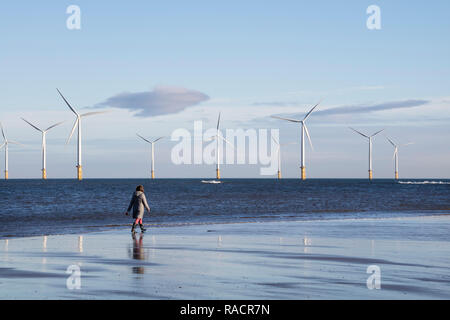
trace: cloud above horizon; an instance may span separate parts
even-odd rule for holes
[[[343,106],[322,110],[318,110],[315,115],[332,115],[343,114],[366,113],[387,110],[406,108],[418,107],[427,104],[432,101],[426,100],[413,100],[395,101],[387,102],[371,105],[353,105]]]
[[[111,97],[102,102],[95,105],[94,108],[98,108],[109,107],[125,109],[136,112],[133,116],[142,117],[148,117],[178,113],[189,107],[197,105],[210,99],[209,96],[201,92],[180,87],[168,86],[158,86],[153,89],[153,91],[139,92],[134,93],[128,92],[121,93]]]
[[[345,114],[366,113],[405,108],[410,108],[422,106],[427,104],[431,102],[430,100],[421,100],[412,99],[408,100],[398,101],[393,101],[370,105],[346,105],[327,109],[321,110],[317,110],[313,115],[317,116],[340,115]],[[304,113],[300,114],[297,113],[295,114],[290,113],[291,116],[304,116]],[[280,104],[276,104],[273,106],[281,106],[281,102]]]

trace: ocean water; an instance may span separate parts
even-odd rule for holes
[[[272,221],[377,218],[450,214],[450,180],[435,179],[419,180],[405,180],[398,182],[391,180],[375,180],[371,182],[365,179],[312,179],[302,182],[297,179],[224,179],[222,184],[206,184],[197,179],[87,179],[82,181],[57,179],[44,181],[40,180],[18,180],[0,181],[0,238],[88,232],[121,227],[132,224],[132,219],[124,214],[136,185],[143,184],[152,212],[144,215],[144,224],[150,227],[174,226],[198,224],[257,222]]]

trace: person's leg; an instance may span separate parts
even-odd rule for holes
[[[139,221],[142,219],[137,218],[133,223],[133,227],[131,227],[131,232],[134,232],[134,230],[139,223]]]
[[[141,231],[141,232],[145,232],[146,230],[143,226],[142,218],[141,220],[140,218],[139,224]]]

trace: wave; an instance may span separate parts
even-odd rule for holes
[[[430,184],[437,185],[435,184],[445,185],[449,185],[450,183],[449,181],[400,181],[397,183],[402,184],[406,184],[421,185]]]
[[[203,180],[200,182],[207,184],[221,184],[221,181],[211,180]]]

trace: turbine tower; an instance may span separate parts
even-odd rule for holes
[[[412,142],[402,145],[398,145],[390,139],[391,138],[386,137],[387,139],[391,144],[394,148],[394,154],[393,158],[395,165],[395,180],[398,180],[399,178],[399,165],[398,154],[398,150],[400,146],[405,146],[413,144]]]
[[[9,178],[9,144],[15,144],[19,145],[21,144],[17,142],[12,140],[8,140],[5,134],[2,124],[0,122],[0,127],[4,141],[4,142],[1,146],[0,144],[0,148],[1,150],[4,146],[5,148],[5,172],[4,170],[5,176],[5,180],[8,180]]]
[[[80,114],[72,107],[59,90],[60,89],[56,89],[64,101],[70,109],[76,116],[76,119],[70,135],[67,141],[67,143],[69,142],[74,132],[78,125],[78,129],[77,152],[77,176],[78,180],[82,181],[82,150],[81,127],[81,121],[83,117],[85,117],[97,114],[105,113],[105,111],[101,112],[90,112],[82,114]]]
[[[294,144],[296,143],[292,143],[280,144],[273,136],[272,138],[274,142],[275,142],[278,147],[277,146],[278,162],[278,170],[277,175],[278,179],[280,179],[282,178],[281,169],[281,147],[284,146]]]
[[[210,138],[213,140],[216,140],[216,179],[219,180],[220,180],[220,157],[219,140],[222,140],[229,144],[230,146],[234,148],[232,144],[225,139],[220,132],[220,125],[221,113],[219,113],[217,125],[217,128],[216,135]]]
[[[350,127],[350,129],[364,137],[368,139],[369,143],[369,180],[371,180],[373,179],[373,175],[372,158],[372,138],[374,137],[381,132],[385,130],[383,129],[377,132],[370,136],[368,136]]]
[[[276,116],[272,116],[272,118],[274,118],[301,124],[301,178],[302,180],[306,180],[306,172],[305,141],[305,132],[308,139],[310,145],[312,149],[314,149],[312,143],[308,129],[306,125],[306,121],[311,114],[314,110],[321,102],[319,102],[307,113],[303,119],[303,120],[284,118]]]
[[[144,140],[146,142],[150,144],[151,144],[151,178],[154,179],[155,179],[154,168],[155,159],[154,154],[154,145],[155,143],[165,137],[160,137],[152,141],[148,140],[140,135],[138,133],[137,136]]]
[[[47,179],[46,162],[46,133],[51,129],[63,123],[64,122],[60,122],[53,125],[44,130],[42,130],[30,122],[23,118],[20,118],[27,123],[32,127],[38,131],[42,133],[42,179],[46,180]]]

